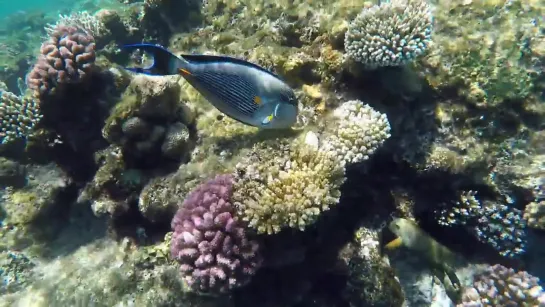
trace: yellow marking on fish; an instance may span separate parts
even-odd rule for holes
[[[271,113],[269,116],[265,117],[265,118],[262,122],[263,125],[269,124],[272,120],[274,116],[274,113]]]
[[[258,96],[255,96],[254,99],[254,103],[258,105],[262,103],[262,99]]]
[[[179,73],[182,74],[187,75],[191,75],[191,74],[188,70],[184,69],[179,69]]]
[[[385,245],[385,248],[390,250],[393,249],[397,248],[402,245],[402,239],[403,238],[399,237],[397,238]]]

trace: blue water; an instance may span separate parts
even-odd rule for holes
[[[31,0],[21,0],[17,1],[5,0],[0,0],[0,18],[2,18],[12,14],[24,11],[27,12],[31,12],[40,11],[46,13],[55,13],[61,10],[69,9],[80,1],[58,0],[49,1]]]
[[[115,3],[119,4],[119,2],[114,0],[92,0],[94,1],[86,0],[20,0],[16,1],[8,0],[0,0],[0,19],[10,15],[23,12],[28,13],[32,13],[39,12],[48,15],[68,14],[74,10],[96,10]]]

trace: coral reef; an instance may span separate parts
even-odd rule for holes
[[[545,57],[542,4],[538,1],[400,0],[355,3],[351,1],[158,0],[89,2],[53,14],[57,19],[20,12],[0,26],[0,117],[2,121],[0,155],[0,276],[10,283],[0,284],[0,306],[240,306],[445,306],[459,302],[446,283],[408,250],[382,256],[381,240],[392,234],[384,227],[394,217],[412,218],[428,234],[470,262],[466,267],[452,267],[463,286],[470,283],[462,270],[474,272],[475,260],[506,265],[489,267],[465,293],[463,305],[539,305],[543,291],[529,275],[539,276],[540,245],[533,242],[543,238],[544,166],[543,99]],[[151,76],[129,73],[121,67],[147,64],[147,54],[125,53],[119,46],[139,42],[161,44],[177,54],[223,54],[256,63],[280,76],[293,88],[299,102],[299,118],[293,129],[264,131],[244,125],[224,115],[179,76]],[[33,101],[19,80],[29,68],[29,60],[44,34],[48,37],[26,79]],[[506,266],[527,269],[519,274]]]
[[[0,294],[11,293],[21,290],[32,281],[32,269],[35,265],[26,255],[20,252],[12,251],[4,251],[0,253],[0,280],[3,280],[0,284]]]
[[[34,97],[38,99],[51,95],[58,91],[58,87],[64,84],[83,82],[92,69],[95,59],[95,45],[93,37],[84,31],[73,26],[57,25],[51,32],[49,39],[42,44],[40,54],[32,70],[27,76],[26,81],[27,85],[34,93]]]
[[[533,202],[528,204],[525,209],[524,214],[524,218],[527,222],[528,226],[537,229],[545,229],[545,202],[541,201],[539,202]]]
[[[261,263],[258,243],[249,238],[245,226],[235,215],[235,208],[232,202],[233,184],[233,178],[229,175],[220,175],[204,183],[189,194],[172,221],[172,227],[173,231],[171,247],[172,257],[181,263],[180,269],[184,280],[192,290],[202,292],[223,293],[246,284],[259,267]]]
[[[1,143],[6,143],[14,140],[18,138],[26,138],[32,131],[34,127],[40,120],[42,116],[40,112],[39,105],[36,101],[27,97],[18,96],[10,92],[0,90],[0,137]]]
[[[527,233],[525,220],[522,217],[522,212],[516,208],[512,208],[504,204],[486,201],[482,202],[476,198],[476,194],[473,190],[461,194],[459,201],[452,207],[438,210],[438,222],[442,225],[446,226],[459,225],[465,225],[474,235],[481,242],[488,244],[504,256],[513,257],[520,255],[525,251]]]
[[[434,35],[435,46],[429,50],[429,56],[421,59],[422,71],[427,73],[423,75],[434,88],[452,87],[469,102],[482,107],[499,105],[505,101],[520,100],[532,95],[536,81],[535,68],[539,69],[535,59],[535,52],[544,36],[539,34],[540,25],[536,21],[543,13],[543,7],[534,2],[512,1],[501,3],[494,1],[472,1],[469,7],[462,1],[438,1],[434,17],[435,28]],[[514,11],[524,12],[515,17]],[[457,16],[455,21],[451,16]]]
[[[372,230],[365,228],[361,228],[355,233],[354,255],[350,255],[347,259],[350,275],[345,295],[349,297],[351,302],[351,306],[402,306],[404,301],[404,296],[401,287],[393,269],[382,258],[379,249],[378,233]]]
[[[237,165],[235,180],[234,202],[243,220],[247,221],[249,225],[260,233],[266,233],[271,234],[279,232],[285,228],[291,228],[303,230],[315,221],[322,211],[327,210],[338,203],[340,195],[340,187],[344,181],[344,168],[336,157],[304,143],[296,143],[292,147],[281,150],[274,146],[257,149],[244,161]],[[276,148],[275,153],[263,154],[263,151],[271,151],[271,148]]]
[[[411,61],[425,51],[431,40],[432,24],[431,8],[426,0],[392,0],[365,9],[350,22],[345,36],[345,49],[348,57],[371,68],[383,66],[398,66]]]
[[[539,284],[539,279],[524,271],[516,271],[511,268],[507,268],[498,264],[489,267],[475,277],[473,287],[469,287],[465,289],[462,297],[462,303],[456,306],[464,307],[479,306],[540,306],[545,304],[545,294],[542,288]]]
[[[103,129],[103,136],[111,143],[121,146],[126,156],[142,157],[156,154],[158,160],[162,156],[178,161],[187,161],[194,144],[195,133],[193,128],[195,117],[194,112],[187,101],[182,100],[180,86],[175,78],[150,77],[137,74],[131,81],[121,99],[112,111]]]
[[[113,306],[120,305],[156,306],[160,305],[169,306],[176,305],[183,301],[184,306],[200,306],[206,302],[205,298],[197,300],[186,295],[182,284],[178,279],[175,266],[164,264],[146,268],[140,261],[141,257],[141,252],[133,250],[127,240],[119,243],[108,240],[101,240],[81,247],[66,256],[59,257],[45,266],[36,267],[34,284],[23,291],[3,298],[2,306],[61,306],[81,304],[88,305],[97,304]]]
[[[335,156],[344,164],[357,163],[368,159],[390,136],[390,126],[386,115],[374,110],[372,107],[358,100],[352,100],[344,103],[333,111],[333,116],[337,124],[333,125],[333,130],[330,134],[323,142],[321,150],[325,151]]]

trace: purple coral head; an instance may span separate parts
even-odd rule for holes
[[[235,217],[235,208],[231,201],[233,190],[233,178],[229,175],[219,175],[195,188],[187,197],[173,219],[171,224],[173,231],[171,246],[171,256],[180,263],[180,269],[183,279],[193,291],[208,293],[225,293],[235,288],[245,285],[255,273],[262,263],[258,242],[248,238],[246,225]]]
[[[40,53],[33,68],[28,74],[26,78],[26,83],[29,89],[33,90],[35,98],[40,98],[54,93],[58,86],[71,83],[78,83],[84,80],[88,76],[91,71],[95,61],[95,44],[93,36],[89,35],[84,31],[75,27],[61,25],[57,25],[53,30],[48,40],[43,43],[41,47]]]

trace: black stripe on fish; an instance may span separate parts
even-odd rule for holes
[[[239,112],[247,116],[253,116],[254,112],[258,109],[259,105],[255,103],[255,98],[257,95],[257,91],[254,85],[249,82],[242,77],[237,75],[231,74],[212,72],[203,72],[192,76],[195,80],[199,82],[201,86],[211,93],[215,94],[225,103]]]
[[[272,72],[256,64],[240,59],[232,57],[227,56],[207,55],[194,55],[184,54],[180,56],[187,61],[191,63],[199,64],[200,63],[231,63],[245,66],[247,67],[251,67],[266,73],[276,78],[281,79],[281,78]]]

